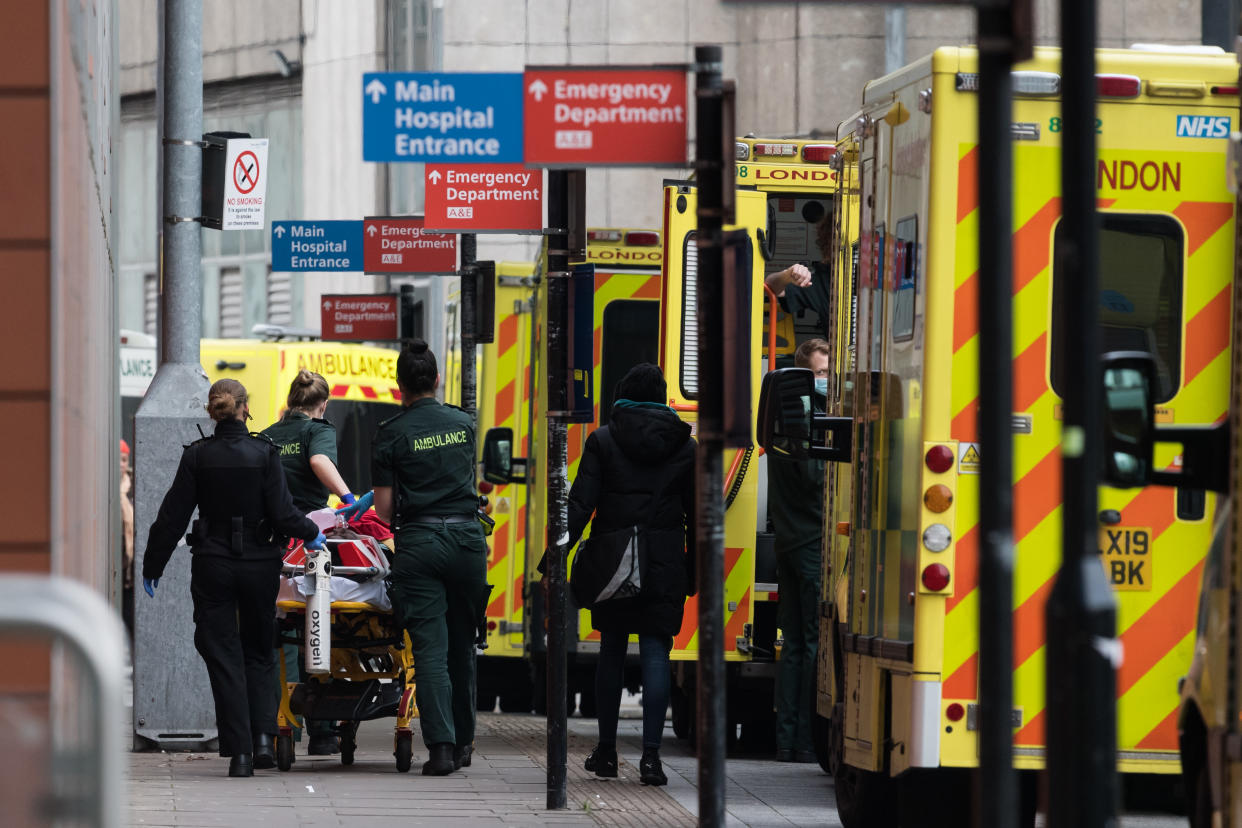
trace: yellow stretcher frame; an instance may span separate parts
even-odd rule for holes
[[[402,630],[402,645],[385,644],[374,647],[331,647],[329,678],[353,681],[388,679],[401,682],[402,691],[394,726],[394,755],[398,772],[408,772],[411,765],[413,737],[411,723],[419,715],[415,698],[415,675],[411,643],[407,632]],[[281,697],[278,708],[277,767],[286,772],[292,765],[293,751],[292,730],[301,725],[300,717],[292,711],[290,699],[300,682],[288,680],[284,659],[279,657]],[[372,614],[378,630],[387,625],[396,633],[392,610],[382,610],[366,602],[337,601],[330,604],[333,627],[339,615],[355,615]],[[341,722],[341,764],[353,765],[358,721]],[[306,606],[304,601],[278,600],[277,609],[285,612],[285,627],[301,630]],[[385,672],[366,669],[360,658],[363,653],[370,655],[388,655],[393,667]],[[337,640],[334,632],[332,641]]]

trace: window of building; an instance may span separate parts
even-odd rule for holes
[[[1099,312],[1103,351],[1140,351],[1152,353],[1156,360],[1158,379],[1158,402],[1166,402],[1175,395],[1180,384],[1184,239],[1181,226],[1169,216],[1104,212],[1100,215],[1099,258],[1100,301]],[[1062,221],[1054,233],[1054,250],[1051,383],[1054,391],[1064,398],[1066,365],[1081,355],[1067,353],[1064,346],[1065,272],[1054,263],[1060,262],[1066,231]]]
[[[150,335],[157,335],[159,294],[158,283],[158,275],[154,273],[146,273],[143,278],[143,331]]]
[[[267,275],[267,320],[269,324],[278,325],[293,325],[292,298],[292,277],[290,273],[274,273],[269,269]]]
[[[219,335],[223,338],[238,338],[244,336],[244,282],[241,270],[237,268],[222,268],[219,277]]]

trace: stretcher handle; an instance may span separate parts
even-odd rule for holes
[[[356,567],[336,566],[332,568],[332,574],[351,575],[374,575],[379,573],[380,569],[374,566],[362,567]],[[283,564],[282,569],[282,573],[287,574],[305,574],[305,569],[304,565]]]

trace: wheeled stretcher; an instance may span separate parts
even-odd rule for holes
[[[336,721],[342,765],[353,764],[357,729],[361,721],[395,716],[394,754],[398,771],[409,771],[412,757],[411,721],[417,717],[412,650],[407,636],[394,616],[384,581],[389,574],[388,551],[374,538],[349,533],[351,537],[328,537],[325,550],[306,550],[299,542],[286,553],[277,605],[280,642],[297,645],[308,680],[300,682],[286,674],[284,660],[280,659],[282,693],[278,714],[277,767],[287,771],[293,763],[293,730],[300,718]]]

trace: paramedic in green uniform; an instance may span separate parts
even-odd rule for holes
[[[416,677],[416,694],[423,740],[429,752],[423,775],[444,775],[470,763],[475,725],[475,643],[477,626],[487,596],[485,535],[477,517],[476,430],[472,418],[460,409],[435,400],[439,379],[436,359],[424,341],[416,340],[406,345],[397,359],[397,380],[402,394],[403,412],[381,424],[373,441],[372,469],[374,506],[379,517],[392,523],[396,542],[389,593],[412,642]]]
[[[774,452],[768,452],[768,514],[774,528],[778,587],[778,624],[785,639],[778,666],[779,678],[776,706],[776,737],[779,762],[815,762],[810,719],[818,646],[819,603],[821,596],[822,533],[824,498],[824,461],[787,459]],[[824,411],[830,362],[828,343],[821,338],[804,341],[795,352],[795,367],[808,368],[814,373],[816,394],[815,409]]]
[[[337,439],[335,426],[323,419],[330,395],[326,379],[319,374],[302,369],[292,381],[287,398],[287,410],[282,419],[261,432],[277,446],[285,477],[296,508],[305,514],[327,507],[329,493],[337,495],[348,505],[356,500],[337,470]],[[306,720],[309,736],[307,755],[331,755],[339,752],[339,744],[332,721],[327,720]],[[287,644],[282,647],[287,676],[298,675],[302,682],[307,680],[296,646]]]

